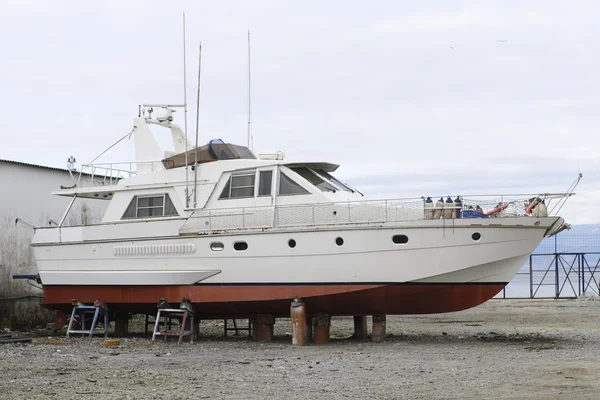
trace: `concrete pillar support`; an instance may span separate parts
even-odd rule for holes
[[[306,307],[304,301],[297,298],[292,301],[290,309],[291,320],[292,326],[292,344],[299,346],[304,346],[308,344],[308,334],[306,316]]]
[[[127,336],[128,332],[129,316],[129,314],[125,312],[121,313],[116,313],[115,318],[115,336],[120,337],[122,337]]]
[[[367,329],[367,316],[354,316],[354,332],[353,337],[356,338],[363,339],[367,338],[368,334]]]
[[[376,343],[380,343],[384,340],[386,333],[386,315],[373,315],[372,338],[372,342]]]
[[[273,341],[273,328],[275,321],[274,315],[269,314],[258,314],[255,319],[253,329],[253,341]]]
[[[318,344],[324,344],[329,342],[330,338],[330,333],[331,317],[326,314],[316,314],[314,318],[314,342]]]
[[[307,330],[308,342],[312,342],[313,340],[313,317],[308,315],[306,320],[307,322]]]

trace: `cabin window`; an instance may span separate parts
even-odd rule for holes
[[[398,244],[404,244],[408,243],[408,236],[404,235],[394,235],[392,238],[393,243]]]
[[[248,249],[248,245],[246,242],[240,241],[242,242],[235,242],[233,246],[236,251],[245,251]]]
[[[228,180],[219,198],[220,199],[241,198],[250,197],[254,197],[255,179],[255,172],[244,172],[246,173],[232,174]]]
[[[127,208],[122,218],[122,219],[139,218],[145,218],[169,216],[178,216],[178,213],[168,194],[160,194],[162,195],[139,196],[134,196]]]
[[[322,191],[327,192],[336,192],[338,189],[323,179],[308,168],[306,167],[296,167],[291,169],[307,180],[312,184],[317,187]]]
[[[286,175],[280,172],[279,175],[279,186],[278,195],[289,195],[308,194],[309,192],[301,186]]]
[[[272,171],[260,171],[259,174],[259,181],[258,196],[270,196],[271,194],[272,180]]]
[[[213,251],[223,251],[224,249],[224,244],[221,242],[214,242],[210,244],[210,249]]]

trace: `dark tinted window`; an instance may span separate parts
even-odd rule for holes
[[[394,235],[392,239],[393,243],[398,244],[404,244],[408,243],[408,237],[405,235]]]
[[[327,172],[321,169],[316,169],[315,172],[320,175],[334,183],[342,189],[346,191],[353,192],[355,192],[353,190],[348,187],[343,183],[337,179]]]
[[[308,191],[288,177],[284,174],[280,172],[279,175],[279,189],[278,194],[283,195],[288,195],[305,194],[309,193]]]
[[[260,171],[259,176],[259,190],[258,195],[261,196],[266,196],[271,195],[272,177],[272,171]]]
[[[298,167],[294,168],[290,168],[301,176],[306,179],[312,184],[317,187],[322,191],[336,192],[338,189],[334,186],[324,180],[306,167]]]
[[[135,218],[160,217],[163,216],[177,216],[178,213],[173,203],[168,194],[160,194],[162,195],[146,196],[134,196],[127,208],[122,218],[122,219]]]
[[[233,246],[236,251],[244,251],[248,249],[248,244],[245,242],[235,242]]]
[[[233,198],[254,197],[255,173],[253,172],[249,173],[243,173],[232,175],[229,179],[222,192],[219,198],[222,199]]]

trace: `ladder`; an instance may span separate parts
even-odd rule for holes
[[[190,343],[193,343],[194,337],[194,314],[192,310],[191,303],[185,299],[181,302],[179,309],[171,308],[164,308],[170,306],[162,298],[159,302],[157,315],[155,320],[155,324],[152,339],[154,342],[157,336],[164,336],[165,341],[168,336],[178,336],[178,344],[181,344],[183,337],[190,336]],[[171,329],[172,324],[171,319],[175,317],[182,320],[179,329]],[[160,328],[161,324],[160,319],[161,317],[165,318],[165,322],[161,325],[165,326],[165,330],[161,331]],[[186,324],[189,324],[189,329],[186,329]]]
[[[101,301],[95,301],[93,305],[85,305],[74,298],[72,302],[73,307],[66,335],[68,338],[72,334],[79,334],[88,335],[91,337],[95,334],[103,334],[106,338],[108,335],[108,309],[105,303]],[[103,318],[103,330],[95,330],[100,317]],[[81,329],[75,329],[75,321],[80,318]],[[86,318],[89,320],[91,316],[91,324],[87,330]]]

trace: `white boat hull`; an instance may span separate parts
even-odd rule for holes
[[[456,220],[450,225],[440,226],[440,221],[421,221],[403,224],[372,226],[356,226],[339,229],[271,230],[267,232],[242,232],[205,236],[180,236],[170,235],[139,239],[99,239],[86,242],[38,242],[34,244],[40,277],[47,293],[47,304],[57,304],[76,295],[48,298],[52,288],[80,292],[78,288],[84,288],[105,302],[156,303],[160,297],[150,299],[134,296],[125,300],[121,293],[114,299],[108,298],[124,288],[138,288],[137,293],[148,292],[144,287],[163,288],[155,296],[172,292],[171,301],[181,301],[181,297],[194,298],[196,303],[221,303],[280,301],[298,296],[313,297],[362,292],[377,288],[404,285],[413,287],[437,285],[487,287],[484,301],[493,296],[511,280],[548,231],[560,218],[532,218],[526,217],[500,220]],[[392,240],[393,235],[407,235],[408,244],[395,244]],[[249,247],[244,251],[235,251],[235,242],[245,242]],[[223,251],[211,251],[211,243],[222,243]],[[112,229],[118,229],[116,224],[103,227],[108,238]],[[230,288],[223,293],[216,293],[215,288]],[[291,238],[297,243],[293,248],[287,243]],[[338,237],[343,238],[343,245],[335,244]],[[475,233],[482,235],[478,241],[472,238]],[[212,297],[205,298],[209,291]]]

